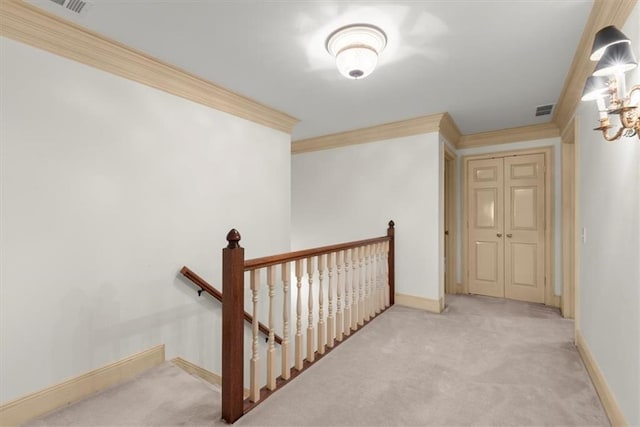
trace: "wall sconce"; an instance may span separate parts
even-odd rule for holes
[[[585,101],[596,100],[600,116],[600,126],[594,129],[601,131],[605,140],[614,141],[623,136],[630,137],[637,135],[640,139],[640,85],[634,85],[627,94],[624,73],[637,67],[637,62],[633,54],[630,39],[614,26],[609,26],[602,29],[596,34],[590,59],[597,62],[595,70],[586,82],[581,99]],[[610,122],[611,116],[618,117],[620,126],[614,134],[609,134],[609,129],[614,127]]]
[[[379,28],[375,26],[367,24],[355,24],[340,28],[328,36],[326,43],[326,50],[336,58],[336,65],[340,73],[346,77],[352,79],[360,79],[364,78],[373,72],[377,64],[378,56],[386,46],[387,40],[386,34]]]

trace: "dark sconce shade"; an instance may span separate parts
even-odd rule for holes
[[[590,60],[595,61],[599,61],[609,46],[622,43],[629,45],[631,40],[623,33],[614,26],[611,25],[603,28],[596,33],[591,53]]]
[[[608,84],[608,78],[603,76],[590,76],[587,80],[582,94],[581,101],[588,101],[595,100],[607,96],[609,87]]]
[[[630,43],[617,43],[608,47],[605,53],[597,63],[593,76],[605,76],[617,73],[622,73],[631,70],[637,66],[637,62],[633,54]]]

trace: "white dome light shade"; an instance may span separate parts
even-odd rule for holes
[[[377,64],[377,53],[369,48],[363,47],[355,47],[340,51],[336,57],[336,64],[338,69],[341,74],[348,78],[357,79],[366,77],[374,70]]]
[[[386,45],[387,40],[384,32],[377,27],[366,24],[356,24],[341,28],[333,32],[328,38],[326,44],[327,51],[331,54],[336,57],[336,65],[341,74],[348,78],[355,79],[361,79],[371,74],[376,66],[378,56],[382,51]]]

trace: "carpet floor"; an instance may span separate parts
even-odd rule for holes
[[[608,426],[609,422],[573,343],[573,322],[562,318],[557,310],[540,305],[485,297],[448,295],[446,312],[438,315],[395,305],[299,377],[235,423],[246,426],[425,426],[497,425],[532,426]],[[34,426],[127,425],[220,425],[219,392],[212,386],[167,363],[126,383],[30,423]]]

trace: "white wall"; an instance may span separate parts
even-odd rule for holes
[[[294,155],[292,159],[292,246],[299,249],[384,235],[388,221],[392,218],[396,224],[396,292],[438,300],[441,271],[438,261],[441,257],[440,239],[441,217],[439,204],[441,183],[440,144],[437,132],[327,150]]]
[[[554,167],[553,171],[554,205],[553,217],[554,225],[554,240],[553,244],[554,252],[554,286],[556,295],[561,295],[562,291],[562,253],[561,248],[562,238],[561,193],[562,189],[561,180],[561,167],[562,163],[561,152],[561,141],[559,137],[546,139],[520,142],[457,150],[458,161],[457,200],[457,229],[459,229],[457,245],[458,260],[462,261],[462,236],[463,232],[462,223],[462,219],[463,193],[462,189],[463,169],[464,165],[462,161],[463,157],[473,155],[529,149],[543,147],[553,147],[553,157]],[[462,282],[462,267],[460,261],[457,266],[458,282]]]
[[[577,113],[579,125],[577,141],[579,176],[579,207],[580,229],[586,229],[586,241],[580,244],[579,253],[579,325],[577,325],[630,425],[640,425],[640,183],[640,140],[636,137],[625,139],[612,143],[605,142],[600,133],[591,130],[599,124],[595,102],[584,103],[579,106]],[[636,6],[622,31],[631,38],[636,57],[640,57],[640,6]],[[640,71],[627,72],[627,85],[640,84]]]
[[[234,226],[241,232],[247,258],[290,250],[290,139],[288,135],[3,38],[0,42],[1,201],[0,226],[0,402],[4,402],[114,361],[157,344],[166,343],[168,359],[179,355],[215,372],[220,372],[220,305],[204,296],[200,298],[177,272],[185,264],[215,284],[221,287],[221,252],[227,231]]]

